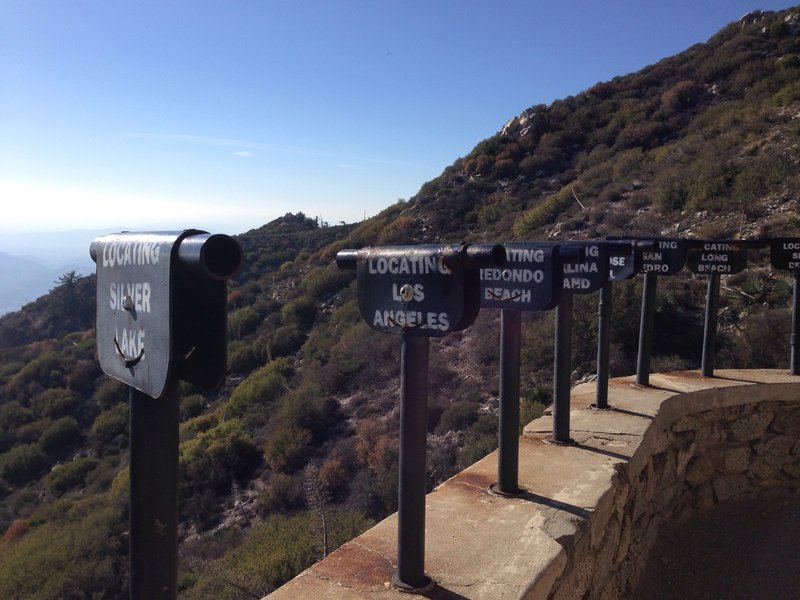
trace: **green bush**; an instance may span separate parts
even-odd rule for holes
[[[316,303],[310,298],[303,296],[286,303],[281,310],[281,314],[282,318],[285,323],[296,323],[302,327],[307,327],[313,324],[317,311]]]
[[[443,433],[449,431],[460,431],[466,429],[474,423],[478,418],[478,404],[469,401],[461,400],[452,403],[442,414],[436,429],[437,433]]]
[[[322,301],[332,294],[348,286],[354,277],[352,273],[331,265],[332,266],[318,268],[311,270],[303,279],[302,286],[310,298],[316,301]]]
[[[72,411],[80,401],[70,389],[59,387],[47,389],[32,399],[31,404],[31,408],[38,417],[42,418],[47,417],[52,418],[56,418],[64,415]]]
[[[225,409],[225,418],[241,417],[251,411],[264,409],[280,397],[285,391],[285,384],[293,372],[291,368],[285,359],[278,359],[253,372],[232,391]]]
[[[104,380],[97,388],[93,396],[94,401],[101,409],[109,409],[121,403],[127,402],[129,398],[129,388],[119,381],[109,377]]]
[[[272,332],[267,341],[268,349],[268,354],[273,358],[290,355],[296,353],[301,347],[305,339],[306,335],[294,322],[281,326]]]
[[[66,416],[52,423],[48,428],[43,431],[39,440],[39,445],[42,450],[49,455],[57,455],[62,454],[81,441],[82,437],[81,428],[76,420],[72,417]]]
[[[516,162],[513,159],[507,158],[505,159],[497,160],[492,169],[492,177],[500,179],[506,179],[515,177],[519,170]]]
[[[101,442],[110,442],[119,435],[126,435],[128,428],[128,424],[129,412],[127,404],[121,403],[100,413],[95,419],[91,427],[92,437]]]
[[[207,488],[218,494],[228,493],[233,482],[240,481],[249,476],[260,461],[260,454],[239,419],[232,419],[221,423],[217,427],[197,434],[195,438],[181,444],[180,452],[182,497],[187,498],[195,491],[201,488]]]
[[[125,537],[126,523],[121,512],[107,505],[103,497],[94,497],[77,505],[61,505],[57,516],[34,528],[0,553],[0,598],[35,600],[47,600],[57,598],[127,598]]]
[[[228,328],[230,336],[236,340],[255,331],[258,325],[263,321],[263,317],[257,312],[253,306],[245,306],[229,314],[228,319]]]
[[[258,498],[259,512],[263,514],[286,513],[298,507],[303,501],[303,495],[302,486],[298,480],[291,476],[283,473],[277,472],[271,479],[268,484],[261,492]]]
[[[271,466],[275,469],[290,473],[303,467],[313,448],[312,441],[313,437],[310,431],[301,427],[291,425],[280,427],[270,434],[265,445],[265,455]]]
[[[239,340],[231,340],[228,349],[228,370],[232,373],[246,373],[257,367],[262,362],[256,353],[256,345],[250,340],[245,341]]]
[[[301,386],[288,393],[281,399],[281,403],[277,413],[277,418],[283,427],[297,428],[307,430],[312,434],[314,443],[319,444],[328,436],[334,434],[334,426],[340,416],[337,402],[332,398],[325,396],[317,384],[310,382],[304,382]]]
[[[24,424],[32,421],[35,419],[33,412],[16,401],[10,401],[0,405],[0,429],[7,431],[12,431]]]
[[[188,396],[181,398],[179,412],[181,421],[185,421],[201,414],[206,407],[206,399],[200,394],[193,394]]]
[[[44,485],[50,492],[56,495],[60,495],[70,490],[83,486],[87,475],[99,465],[98,459],[91,457],[82,457],[61,465],[54,467],[51,471],[44,479]]]
[[[572,186],[566,186],[556,193],[548,197],[532,208],[528,210],[520,216],[514,224],[513,229],[513,233],[516,239],[526,239],[530,237],[540,228],[552,222],[575,202],[572,192]]]
[[[181,423],[179,427],[179,433],[181,441],[193,438],[195,434],[211,429],[219,424],[219,416],[216,412],[210,413],[202,414]]]
[[[231,549],[205,569],[199,569],[195,574],[198,580],[181,596],[187,600],[201,600],[207,598],[218,600],[234,600],[244,597],[261,598],[293,577],[320,557],[322,540],[321,531],[315,535],[314,519],[311,513],[290,516],[275,515],[248,531],[241,544]],[[372,522],[348,509],[331,508],[328,523],[328,550],[331,551],[370,527]]]
[[[22,484],[36,478],[48,465],[47,455],[36,445],[32,444],[21,444],[0,455],[0,478],[12,484]]]
[[[65,368],[60,357],[56,354],[52,352],[48,352],[31,360],[13,377],[11,383],[13,388],[22,389],[29,384],[34,383],[44,388],[51,387],[60,387],[64,385],[64,374]]]

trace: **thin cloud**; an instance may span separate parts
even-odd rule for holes
[[[266,148],[266,144],[249,140],[194,135],[174,133],[124,132],[117,132],[120,136],[138,139],[144,139],[168,141],[195,144],[209,145],[225,147],[256,148]]]
[[[308,157],[325,158],[349,161],[354,161],[339,164],[339,168],[357,168],[356,162],[362,162],[399,167],[419,167],[419,163],[387,159],[328,153],[324,153],[297,147],[272,145],[252,140],[174,133],[162,133],[121,131],[116,134],[128,138],[214,146],[223,147],[233,147],[241,149],[234,152],[235,156],[250,157],[256,156],[253,150],[269,151]],[[248,149],[251,153],[247,153]]]

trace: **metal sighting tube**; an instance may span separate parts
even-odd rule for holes
[[[182,263],[202,276],[223,280],[230,278],[238,269],[243,257],[243,252],[238,242],[232,237],[222,234],[195,234],[182,239],[178,247],[178,258]]]
[[[554,398],[552,410],[553,422],[553,432],[552,441],[558,443],[571,443],[570,432],[570,394],[571,372],[571,350],[573,299],[572,293],[565,291],[559,304],[556,309],[556,321],[554,371],[555,375],[554,386]]]
[[[130,600],[171,600],[176,597],[177,569],[178,471],[179,413],[176,381],[168,381],[164,394],[157,400],[130,387]]]
[[[657,274],[648,272],[644,274],[643,290],[640,322],[639,343],[637,359],[637,384],[645,386],[649,385],[650,364],[652,345],[657,280]]]
[[[800,316],[798,313],[800,310],[800,271],[796,270],[793,273],[794,284],[793,282],[792,307],[791,329],[790,340],[790,369],[792,375],[800,375],[800,353],[796,346],[799,339],[800,341]]]
[[[498,445],[498,484],[496,490],[499,494],[515,495],[519,494],[518,479],[520,409],[520,359],[521,337],[521,311],[502,309],[501,317],[500,379]]]
[[[432,582],[424,573],[425,531],[426,453],[429,338],[424,336],[415,336],[407,333],[402,335],[401,363],[400,442],[398,506],[398,569],[391,581],[398,587],[411,590],[425,587]]]
[[[608,403],[609,354],[610,350],[610,321],[612,312],[613,290],[613,282],[607,281],[600,292],[600,297],[598,305],[598,332],[597,365],[596,409],[608,409]]]
[[[702,357],[701,368],[703,377],[713,377],[716,340],[718,303],[720,282],[720,274],[714,273],[709,276],[707,288]]]

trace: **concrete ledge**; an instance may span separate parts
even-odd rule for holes
[[[543,438],[553,432],[550,416],[530,423],[520,441],[519,483],[526,493],[518,498],[497,497],[487,490],[497,478],[496,452],[437,487],[426,499],[426,572],[438,583],[426,598],[622,598],[634,587],[661,523],[688,516],[697,510],[737,496],[769,493],[774,488],[800,490],[800,379],[776,370],[717,370],[715,378],[703,378],[695,371],[651,375],[649,388],[635,385],[633,378],[611,379],[609,390],[610,411],[598,411],[589,407],[595,400],[594,383],[573,389],[570,418],[575,447],[550,445]],[[408,598],[388,584],[395,570],[397,517],[391,516],[268,596],[272,600],[307,598]]]

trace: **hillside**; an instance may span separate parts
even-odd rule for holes
[[[730,24],[708,41],[639,71],[597,84],[576,96],[528,108],[420,188],[419,194],[359,224],[327,227],[298,212],[239,235],[246,260],[229,289],[229,373],[222,387],[209,393],[181,384],[181,488],[181,598],[241,598],[263,595],[322,555],[321,515],[325,512],[330,549],[396,509],[399,364],[399,338],[374,332],[358,316],[354,275],[337,269],[332,261],[338,249],[370,245],[523,239],[585,239],[620,233],[715,238],[800,235],[800,8]],[[66,274],[51,293],[0,321],[0,597],[127,597],[127,397],[123,386],[101,374],[94,355],[94,277],[80,278]],[[473,327],[432,342],[429,404],[428,483],[432,487],[496,446],[498,314],[484,310]],[[788,365],[790,281],[754,252],[750,269],[722,281],[718,367],[775,367]],[[705,281],[685,273],[659,281],[653,370],[698,368]],[[553,355],[553,313],[523,315],[523,422],[549,402]],[[612,329],[612,375],[634,372],[642,282],[617,284]],[[574,380],[593,374],[596,337],[596,297],[575,297]]]

